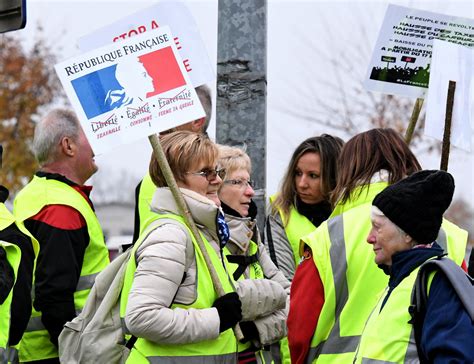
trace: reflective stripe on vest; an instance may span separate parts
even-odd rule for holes
[[[34,176],[31,182],[18,193],[14,201],[14,215],[20,225],[24,226],[24,221],[37,214],[45,205],[64,205],[72,207],[82,215],[86,222],[90,241],[84,253],[83,263],[74,295],[74,301],[76,312],[82,310],[93,283],[93,278],[108,265],[109,261],[108,251],[104,241],[102,231],[96,215],[86,199],[76,190],[70,186],[57,180]],[[57,348],[50,342],[49,334],[44,328],[41,321],[41,314],[33,308],[29,324],[20,344],[19,356],[21,361],[31,361],[58,357]]]
[[[374,254],[371,246],[365,242],[371,227],[370,219],[371,203],[374,197],[388,185],[384,183],[376,183],[366,187],[362,193],[356,190],[356,199],[348,202],[354,207],[350,209],[340,209],[344,214],[334,216],[319,226],[314,232],[302,238],[302,247],[305,243],[311,248],[314,262],[320,275],[324,288],[324,303],[306,360],[307,364],[316,361],[320,363],[352,362],[365,323],[372,309],[377,302],[378,295],[383,291],[388,281],[388,277],[380,270],[374,262]]]
[[[301,237],[309,234],[317,228],[304,215],[300,214],[294,206],[291,206],[288,219],[286,219],[286,216],[281,209],[278,209],[285,231],[287,237],[293,252],[293,255],[296,269],[300,261],[301,255],[299,250]],[[272,204],[277,195],[270,196],[270,201]]]
[[[78,281],[76,288],[76,291],[90,290],[92,287],[95,281],[95,279],[100,272],[99,272],[91,274],[82,276],[81,276]]]
[[[9,336],[11,321],[11,307],[14,287],[17,277],[18,269],[20,264],[21,258],[21,252],[20,248],[16,245],[5,241],[0,241],[0,247],[4,249],[6,254],[6,258],[8,263],[11,267],[13,271],[14,277],[13,284],[4,302],[0,306],[0,347],[5,353],[7,350],[7,345],[9,341]]]
[[[19,362],[18,353],[17,349],[12,347],[4,348],[0,347],[0,364],[18,364]]]
[[[158,356],[160,357],[148,356],[147,358],[149,363],[154,364],[218,364],[236,364],[236,354],[224,354],[222,355],[191,356],[188,357],[184,356]],[[133,364],[133,357],[131,361]]]
[[[152,363],[237,363],[237,341],[231,329],[221,333],[216,339],[195,343],[174,345],[170,344],[166,345],[138,338],[126,363],[144,362],[145,358]],[[186,228],[193,244],[197,268],[197,296],[195,301],[189,305],[173,303],[169,308],[197,309],[210,308],[217,297],[211,278],[201,251],[192,234],[180,216],[169,214],[158,215],[154,214],[154,220],[171,219]],[[120,313],[122,318],[125,314],[129,293],[132,285],[136,268],[136,252],[139,246],[145,239],[157,226],[148,225],[135,244],[127,267],[121,299]],[[229,277],[222,264],[221,259],[205,237],[201,234],[204,244],[225,292],[233,292]]]
[[[360,339],[360,335],[354,336],[341,336],[340,329],[340,315],[347,302],[349,295],[349,291],[346,276],[347,267],[346,250],[344,235],[344,224],[342,216],[340,215],[332,219],[327,222],[330,241],[331,241],[330,254],[331,265],[333,268],[334,284],[336,295],[336,300],[337,304],[335,314],[336,320],[328,338],[320,343],[315,347],[311,347],[306,361],[310,363],[322,354],[337,354],[349,352],[355,352]]]

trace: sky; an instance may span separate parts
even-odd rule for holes
[[[352,82],[362,82],[389,1],[384,0],[372,1],[286,1],[268,0],[267,99],[267,197],[276,191],[293,151],[300,142],[309,136],[330,133],[340,136],[347,140],[349,136],[338,130],[328,130],[319,124],[305,120],[293,114],[303,110],[311,110],[312,103],[316,100],[338,107],[337,95],[328,92],[327,85],[335,82],[333,57],[348,57],[347,72],[351,76],[338,81],[348,88],[353,86]],[[28,26],[19,33],[26,44],[34,37],[36,25],[40,23],[51,44],[57,47],[60,61],[80,54],[75,42],[81,36],[152,4],[152,2],[99,0],[93,2],[81,1],[56,1],[28,0]],[[151,147],[146,139],[96,157],[100,170],[92,179],[92,183],[99,185],[106,181],[115,186],[135,185],[147,170]],[[217,0],[207,1],[188,0],[187,4],[194,16],[212,63],[217,59]],[[474,200],[474,186],[473,153],[467,153],[454,148],[451,152],[449,171],[455,176],[457,186],[455,198],[463,198],[472,204]],[[389,3],[456,16],[474,18],[473,0],[457,1],[448,0],[436,1],[402,1],[394,0]],[[422,153],[418,155],[424,169],[439,169],[439,155]],[[118,187],[115,194],[129,200],[134,192],[128,188],[122,190]],[[211,137],[215,136],[215,121],[213,117],[209,131]],[[361,124],[360,131],[367,130],[367,126]]]

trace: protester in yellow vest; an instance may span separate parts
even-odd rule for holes
[[[0,310],[0,363],[11,362],[18,359],[17,350],[12,347],[18,344],[27,326],[31,313],[31,293],[35,256],[38,251],[38,243],[21,225],[17,225],[13,216],[5,205],[9,192],[7,188],[0,184]],[[2,166],[3,146],[0,144],[0,169]],[[1,358],[4,353],[3,361]]]
[[[257,207],[252,199],[255,194],[250,178],[251,172],[251,160],[242,148],[219,145],[219,157],[218,166],[226,170],[226,175],[222,184],[219,189],[216,204],[220,204],[230,231],[230,238],[224,249],[228,267],[234,281],[245,279],[261,279],[265,278],[279,283],[286,291],[283,297],[277,296],[277,292],[262,289],[259,293],[267,299],[286,301],[289,295],[290,283],[272,261],[261,241],[256,219],[257,213]],[[239,360],[248,363],[257,363],[257,357],[267,363],[272,362],[270,350],[258,350],[267,345],[272,344],[286,336],[287,307],[250,321],[244,321],[240,323],[245,339],[239,348]],[[274,363],[280,362],[279,358],[274,358]]]
[[[36,125],[33,143],[33,150],[41,168],[29,183],[17,195],[14,202],[14,215],[18,222],[25,226],[34,237],[38,240],[40,247],[35,270],[33,311],[26,331],[20,344],[20,361],[25,362],[59,363],[57,346],[59,335],[65,323],[72,320],[83,306],[97,274],[108,265],[109,259],[102,232],[89,197],[91,187],[83,184],[98,170],[94,160],[94,154],[75,114],[71,111],[63,109],[55,109],[50,112]]]
[[[0,327],[2,328],[0,331],[0,364],[6,364],[11,362],[18,363],[18,354],[14,348],[10,347],[9,338],[11,329],[13,322],[11,318],[12,305],[13,287],[16,280],[21,258],[21,252],[19,247],[13,244],[0,240]]]
[[[143,231],[147,220],[152,216],[152,212],[150,210],[150,204],[157,187],[153,183],[148,172],[147,172],[135,189],[135,204],[134,227],[133,241],[135,242],[138,238],[139,234]],[[202,85],[195,88],[198,97],[205,112],[206,116],[181,125],[161,133],[160,136],[167,134],[173,131],[183,131],[187,130],[193,132],[206,134],[207,129],[212,115],[212,108],[211,89],[206,85]]]
[[[291,282],[293,278],[295,270],[300,260],[299,246],[300,238],[308,234],[328,218],[331,212],[330,195],[335,186],[336,176],[336,163],[344,142],[339,138],[324,134],[323,135],[306,139],[294,151],[280,186],[280,191],[270,198],[271,209],[268,215],[265,226],[265,243],[271,257],[274,262]]]
[[[395,130],[388,128],[370,130],[356,135],[345,144],[338,163],[339,172],[333,198],[335,202],[335,207],[330,218],[311,234],[302,238],[301,248],[308,247],[304,252],[305,258],[298,268],[291,288],[290,307],[288,322],[288,335],[293,363],[351,363],[366,321],[387,283],[388,279],[374,263],[372,251],[365,240],[371,228],[370,215],[372,199],[389,185],[394,183],[419,170],[421,166],[400,135]],[[445,225],[440,233],[442,246],[446,250],[448,241],[453,239],[467,240],[465,236]]]
[[[411,296],[420,266],[426,261],[443,255],[444,251],[436,241],[442,222],[442,216],[451,203],[455,186],[453,177],[445,171],[425,170],[416,173],[388,187],[376,196],[373,202],[371,215],[372,227],[367,239],[375,255],[375,262],[382,271],[390,277],[388,286],[369,318],[363,331],[355,362],[360,363],[373,362],[382,363],[474,363],[474,346],[471,341],[474,336],[474,325],[462,302],[444,273],[438,272],[431,274],[427,289],[428,295],[424,320],[418,325],[421,330],[419,341],[415,343],[414,327],[410,313]],[[448,241],[449,256],[460,266],[465,254],[465,241]]]
[[[150,160],[150,175],[157,188],[150,205],[154,214],[136,244],[131,264],[133,269],[127,270],[121,308],[125,326],[128,332],[138,338],[131,351],[127,363],[157,362],[162,363],[194,362],[209,363],[237,363],[237,341],[231,328],[242,319],[242,303],[232,286],[222,259],[221,249],[228,239],[228,229],[221,212],[213,200],[217,198],[217,192],[226,171],[217,167],[218,148],[207,136],[187,131],[181,131],[164,135],[161,140],[162,147],[179,188],[202,237],[213,265],[226,293],[222,298],[217,296],[201,251],[194,238],[184,223],[171,192],[155,157]],[[155,229],[151,228],[159,222]]]

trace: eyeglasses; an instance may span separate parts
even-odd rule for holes
[[[226,180],[225,179],[224,184],[230,184],[234,186],[238,186],[241,189],[247,189],[249,186],[253,188],[254,184],[255,183],[251,180],[237,179],[229,179],[231,180]]]
[[[224,179],[226,175],[226,169],[222,168],[223,169],[214,169],[216,170],[210,169],[206,169],[196,172],[187,172],[188,174],[197,175],[205,177],[208,181],[212,181],[213,180],[218,176],[222,179]]]

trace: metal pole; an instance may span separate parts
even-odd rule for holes
[[[218,143],[236,146],[245,145],[252,162],[252,178],[255,182],[255,187],[256,194],[254,198],[258,208],[258,225],[262,232],[265,215],[266,157],[266,63],[267,29],[267,0],[219,0],[218,13],[218,47],[216,121],[216,139]]]

